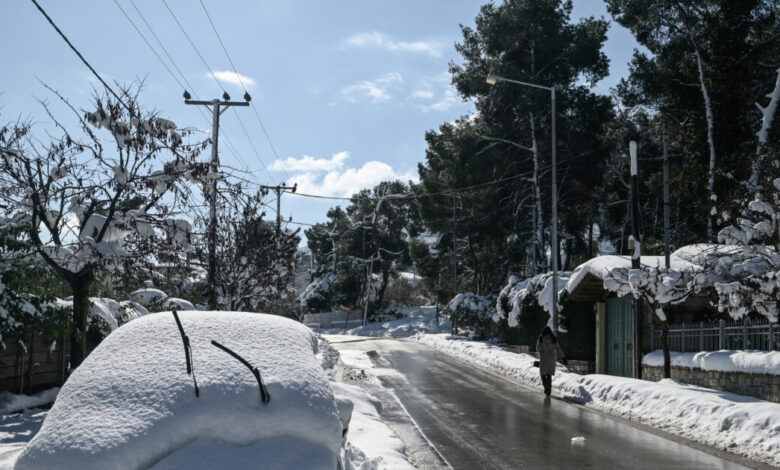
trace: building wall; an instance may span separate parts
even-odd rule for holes
[[[752,374],[735,372],[705,371],[699,368],[677,367],[671,367],[671,378],[685,383],[733,393],[755,397],[764,400],[780,403],[780,375],[758,374]],[[653,367],[642,365],[643,379],[651,381],[660,381],[663,377],[663,367]]]

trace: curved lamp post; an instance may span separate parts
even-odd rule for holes
[[[557,304],[558,298],[558,271],[557,224],[558,220],[557,213],[557,177],[556,172],[557,168],[556,153],[556,91],[555,87],[549,87],[521,81],[506,78],[491,74],[486,77],[486,82],[491,85],[494,85],[498,82],[506,82],[549,91],[551,98],[551,150],[552,204],[551,243],[551,261],[553,274],[552,303],[551,307],[552,309],[553,329],[556,337],[558,333],[558,308]]]

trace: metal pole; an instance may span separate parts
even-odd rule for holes
[[[632,234],[634,241],[634,248],[632,254],[632,269],[640,269],[641,249],[639,221],[638,180],[638,167],[637,144],[634,140],[629,143],[630,153],[631,185],[632,211]],[[632,356],[633,362],[633,378],[641,378],[641,363],[639,343],[640,335],[640,317],[641,305],[639,299],[634,299],[633,306],[633,349]]]
[[[557,207],[557,170],[556,147],[556,90],[554,86],[550,89],[551,93],[551,149],[552,207],[551,240],[551,261],[553,273],[552,286],[552,309],[553,331],[557,337],[559,328],[558,308],[557,304],[558,298],[558,247],[557,226],[558,222]]]
[[[668,270],[670,267],[670,250],[669,239],[670,213],[669,168],[668,159],[667,136],[666,128],[664,126],[663,131],[663,168],[664,186],[663,190],[664,200],[664,234],[665,256],[665,265]]]

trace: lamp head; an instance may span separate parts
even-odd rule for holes
[[[495,75],[491,74],[488,74],[486,78],[486,82],[491,85],[495,85],[497,82],[498,81]]]
[[[637,141],[630,141],[629,145],[630,155],[630,162],[631,174],[632,176],[637,175],[638,166],[637,161]]]

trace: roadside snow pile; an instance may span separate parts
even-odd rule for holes
[[[318,330],[322,333],[327,334],[340,334],[375,337],[407,337],[419,333],[432,333],[447,332],[451,330],[451,323],[449,319],[440,314],[438,327],[436,324],[435,311],[435,306],[427,306],[423,307],[407,307],[402,310],[406,317],[390,321],[375,323],[370,323],[365,326],[358,327],[346,330],[337,328]]]
[[[772,465],[780,466],[780,404],[762,401],[754,398],[683,384],[671,379],[654,382],[604,375],[581,375],[567,372],[560,364],[553,379],[553,393],[569,397],[587,406],[631,420],[644,423],[671,433]],[[537,368],[533,367],[534,356],[510,352],[491,344],[471,341],[442,334],[438,335],[421,334],[411,338],[449,354],[463,361],[539,388],[541,394],[541,382]]]
[[[738,372],[754,374],[761,374],[780,375],[780,351],[756,351],[723,350],[714,352],[683,353],[679,352],[670,352],[671,366],[676,367],[698,368],[707,371]],[[658,367],[663,367],[663,350],[656,350],[643,356],[643,365]]]
[[[76,468],[85,469],[196,468],[335,468],[342,443],[342,425],[331,387],[315,356],[318,342],[314,333],[299,323],[281,317],[255,313],[186,311],[179,314],[185,332],[189,337],[201,396],[195,397],[192,377],[187,376],[182,338],[172,315],[168,312],[149,314],[120,328],[104,340],[71,376],[61,391],[40,431],[29,443],[17,461],[16,469]],[[258,383],[246,366],[211,344],[212,339],[230,348],[259,370],[271,397],[270,403],[262,404]]]
[[[0,392],[0,414],[5,414],[39,406],[54,402],[60,388],[54,388],[45,390],[34,395],[17,395],[7,391]]]
[[[359,387],[342,383],[331,383],[337,398],[349,400],[354,404],[354,408],[347,436],[347,442],[345,453],[345,469],[411,469],[415,468],[408,462],[404,449],[404,444],[383,421],[378,411],[381,407],[381,403],[375,398],[369,395]]]

